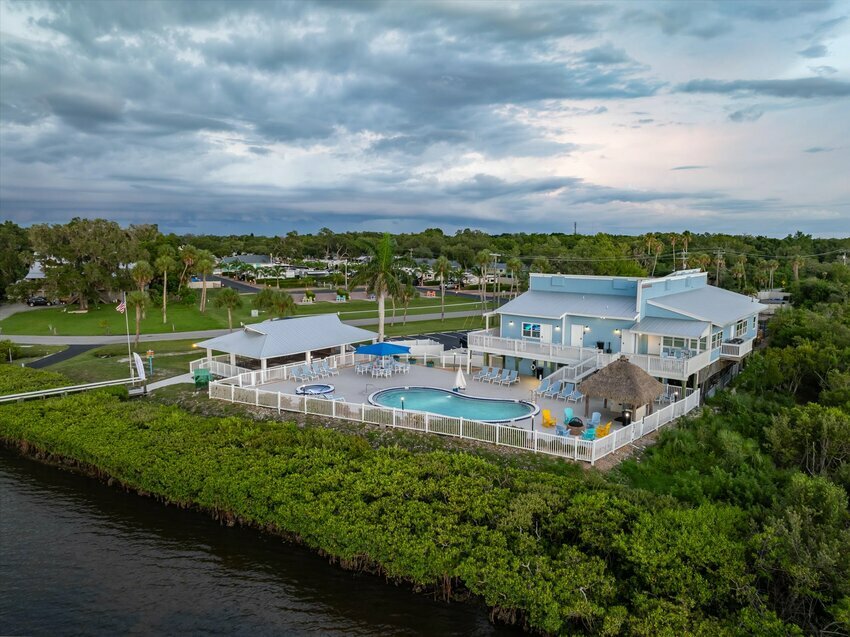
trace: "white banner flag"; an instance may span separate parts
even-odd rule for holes
[[[133,352],[133,356],[137,372],[140,380],[146,380],[146,376],[144,363],[142,359],[138,353]]]

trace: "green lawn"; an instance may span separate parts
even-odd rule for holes
[[[129,368],[127,348],[126,344],[112,344],[89,350],[72,358],[50,366],[46,369],[64,374],[79,383],[93,382],[125,378],[129,376]],[[194,340],[179,340],[142,343],[134,350],[140,354],[147,365],[146,350],[151,349],[155,352],[153,381],[189,372],[189,362],[202,357],[204,353],[192,347]]]
[[[437,320],[417,321],[408,321],[407,325],[398,324],[390,325],[386,325],[385,330],[386,336],[392,337],[396,336],[413,335],[435,332],[484,329],[484,322],[482,317],[478,316],[469,316],[471,317],[452,318],[448,318],[444,321]],[[364,327],[377,333],[377,324]],[[494,322],[491,318],[490,325],[494,326]]]
[[[74,308],[51,308],[33,312],[20,312],[0,322],[0,339],[2,334],[51,335],[70,336],[123,334],[125,330],[124,316],[116,312],[113,305],[93,306],[86,314],[76,314],[66,311]],[[212,306],[212,300],[218,292],[212,289],[206,313],[201,314],[197,305],[170,304],[168,308],[168,322],[163,324],[159,307],[155,306],[148,309],[146,318],[142,320],[141,333],[150,334],[227,328],[227,311]],[[377,318],[377,302],[355,299],[347,303],[319,302],[298,307],[297,315],[304,315],[340,312],[342,319]],[[408,316],[440,312],[440,298],[422,298],[413,300],[408,311]],[[259,317],[251,318],[251,301],[254,295],[243,295],[244,306],[233,313],[233,324],[257,322],[269,317],[262,311]],[[470,299],[452,296],[446,298],[446,311],[461,311],[478,309],[479,305]],[[131,312],[130,321],[130,332],[135,332],[134,317]],[[401,316],[403,309],[397,308],[397,316]],[[392,313],[388,303],[387,316]]]

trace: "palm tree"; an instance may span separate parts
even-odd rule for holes
[[[512,257],[507,260],[506,266],[511,274],[511,283],[510,294],[515,297],[515,296],[519,291],[519,283],[518,278],[519,274],[522,269],[522,261],[517,257]]]
[[[188,243],[187,245],[181,246],[179,252],[179,257],[184,266],[180,276],[178,288],[182,288],[184,284],[185,278],[188,271],[193,265],[197,259],[198,251],[195,247]]]
[[[256,308],[265,310],[277,316],[282,317],[291,315],[295,313],[297,307],[291,295],[284,291],[271,288],[263,288],[255,297],[253,303]]]
[[[794,279],[795,281],[799,281],[799,277],[800,269],[805,263],[804,258],[800,255],[796,255],[792,258],[791,263]]]
[[[418,294],[414,286],[408,283],[399,287],[398,298],[404,308],[403,319],[403,325],[406,325],[406,321],[409,304]]]
[[[687,266],[687,255],[689,247],[691,241],[693,236],[691,232],[687,230],[684,230],[681,236],[682,242],[682,266],[684,270]]]
[[[480,251],[475,255],[474,262],[479,271],[479,284],[482,311],[482,315],[486,310],[485,302],[486,294],[486,285],[487,267],[491,260],[490,252],[486,249]]]
[[[352,279],[352,286],[365,285],[369,291],[377,297],[378,307],[378,323],[379,341],[384,341],[385,307],[386,298],[397,290],[399,286],[399,274],[394,256],[391,236],[386,232],[377,243],[368,247],[371,254],[371,259],[359,269]]]
[[[434,265],[434,271],[440,282],[441,304],[441,322],[444,321],[445,315],[445,282],[452,268],[451,263],[446,257],[441,255],[436,261]]]
[[[740,255],[736,260],[732,270],[733,275],[738,281],[739,289],[743,290],[746,285],[746,270],[745,266],[746,262],[746,258],[744,255]]]
[[[649,253],[654,254],[653,268],[652,266],[651,276],[654,276],[656,269],[659,257],[664,248],[664,244],[658,239],[651,235],[647,243],[651,252]]]
[[[131,270],[131,276],[139,291],[144,292],[154,275],[153,269],[149,262],[144,260],[138,260],[133,266]],[[146,318],[146,305],[142,311],[143,318]]]
[[[673,271],[676,272],[676,246],[677,242],[681,239],[680,235],[676,233],[671,233],[667,236],[671,244],[672,251],[672,255]]]
[[[140,325],[143,311],[149,302],[149,297],[147,293],[139,290],[136,290],[126,295],[126,302],[127,308],[135,308],[135,345],[138,345],[140,334]]]
[[[200,312],[204,313],[206,308],[207,294],[207,276],[212,274],[215,263],[212,253],[205,250],[198,252],[197,258],[194,264],[195,272],[201,275],[202,279],[202,288],[200,304]]]
[[[704,253],[699,253],[689,257],[690,262],[698,267],[703,271],[707,271],[707,268],[711,265],[712,259],[708,254]]]
[[[722,253],[718,253],[714,260],[714,264],[716,268],[715,285],[720,286],[721,277],[721,273],[725,266],[725,260]]]
[[[774,283],[774,275],[776,271],[780,265],[778,261],[774,259],[768,261],[767,265],[769,273],[769,281],[768,285],[769,289],[773,289]]]
[[[241,307],[243,303],[241,296],[234,288],[227,287],[219,291],[213,300],[213,306],[220,308],[225,308],[227,312],[229,330],[232,331],[232,311]]]
[[[169,246],[165,246],[160,250],[160,254],[155,261],[154,266],[158,272],[162,272],[163,280],[162,303],[162,312],[163,324],[167,323],[167,290],[168,272],[176,266],[176,262],[173,256],[174,250]]]

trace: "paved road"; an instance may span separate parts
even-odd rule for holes
[[[40,306],[30,307],[23,303],[12,303],[8,304],[4,304],[0,305],[0,321],[14,314],[25,311],[31,311],[43,309],[47,309],[49,307],[56,307],[54,306]]]
[[[262,289],[262,287],[255,286],[241,281],[234,280],[229,278],[217,276],[211,276],[209,280],[220,281],[224,287],[231,287],[241,293],[256,293]]]
[[[19,343],[50,345],[102,345],[126,342],[126,335],[96,336],[47,336],[25,335],[0,335],[0,337]],[[227,329],[151,334],[141,334],[140,342],[192,339],[201,340],[229,333]],[[440,313],[414,315],[407,318],[409,323],[414,324],[419,321],[440,320]],[[470,311],[446,313],[446,319],[471,317],[480,315],[480,310],[470,310]],[[357,326],[368,326],[377,324],[377,318],[345,320],[346,323]],[[403,318],[399,312],[394,321],[391,316],[386,316],[386,324],[398,324],[403,322]]]
[[[97,344],[78,344],[74,345],[69,345],[67,349],[47,356],[35,361],[28,363],[26,367],[35,368],[43,368],[61,362],[98,346]]]

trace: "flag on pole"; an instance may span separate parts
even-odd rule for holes
[[[126,310],[126,303],[123,299],[115,309],[116,309],[117,312],[124,314]]]

